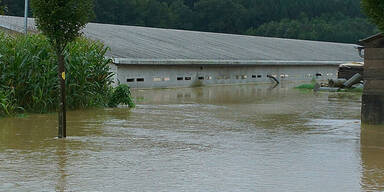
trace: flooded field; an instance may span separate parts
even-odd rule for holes
[[[116,109],[100,109],[68,112],[68,138],[64,140],[57,140],[57,114],[32,115],[22,118],[0,118],[0,191],[220,191],[378,191],[384,191],[384,127],[361,127],[360,120],[361,95],[349,93],[321,93],[305,92],[285,86],[272,89],[266,85],[244,85],[195,88],[148,90],[134,91],[137,102],[137,109],[131,110],[123,107]]]

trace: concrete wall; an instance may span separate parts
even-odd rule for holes
[[[209,85],[228,84],[241,84],[256,83],[271,82],[271,78],[267,78],[267,75],[273,75],[282,82],[289,81],[309,81],[314,78],[321,80],[324,80],[337,77],[338,65],[310,66],[228,66],[203,66],[190,66],[186,65],[172,66],[140,65],[117,65],[117,74],[116,79],[122,84],[127,84],[133,88],[157,88],[180,87],[185,87]]]

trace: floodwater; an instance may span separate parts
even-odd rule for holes
[[[57,139],[56,114],[32,115],[22,118],[0,118],[0,191],[204,191],[304,191],[384,191],[384,127],[361,126],[360,119],[361,98],[360,94],[344,93],[317,93],[295,90],[288,86],[282,86],[272,89],[266,85],[244,85],[195,88],[144,90],[134,92],[137,102],[137,108],[132,110],[122,107],[115,109],[100,109],[68,112],[68,138],[64,140]]]

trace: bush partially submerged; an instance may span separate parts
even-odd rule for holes
[[[47,39],[42,35],[38,35],[20,36],[22,35],[11,36],[0,32],[0,115],[10,115],[21,111],[42,113],[55,111],[58,105],[58,82],[56,57]],[[72,109],[85,108],[103,106],[108,106],[111,95],[106,93],[112,93],[112,74],[110,71],[111,60],[104,58],[107,50],[102,43],[93,41],[83,38],[79,38],[74,42],[69,44],[65,52],[67,75],[66,89],[67,95],[67,108]]]
[[[116,107],[120,104],[124,104],[129,106],[130,107],[135,107],[135,105],[132,99],[130,90],[129,86],[125,85],[120,85],[114,89],[108,104],[109,107]]]

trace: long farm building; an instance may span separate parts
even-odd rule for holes
[[[202,32],[129,26],[89,23],[84,30],[85,36],[91,39],[101,41],[110,48],[108,55],[114,62],[110,69],[115,73],[115,83],[127,84],[133,88],[155,88],[182,87],[225,84],[241,84],[271,82],[271,76],[281,82],[302,81],[309,81],[314,78],[324,80],[337,77],[338,66],[343,63],[352,62],[361,62],[362,60],[356,49],[357,45],[349,44],[286,39]],[[23,18],[19,17],[0,16],[0,28],[22,32],[24,23]],[[36,31],[33,19],[29,19],[29,30]]]

